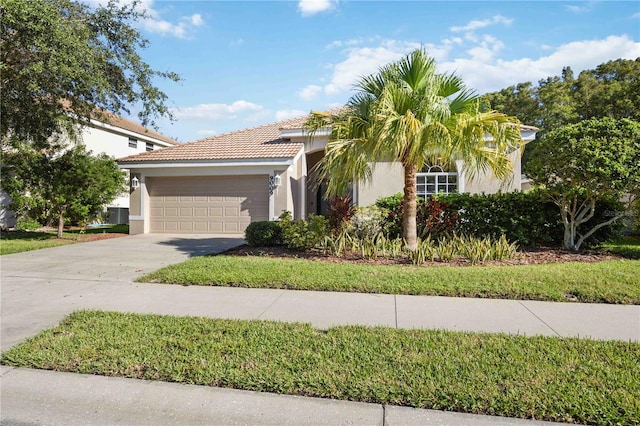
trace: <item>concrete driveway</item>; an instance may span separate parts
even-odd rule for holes
[[[2,296],[1,301],[1,347],[3,351],[20,341],[56,324],[74,310],[92,308],[98,309],[106,302],[119,299],[119,290],[139,286],[131,282],[137,277],[165,266],[181,262],[193,256],[217,253],[244,243],[243,235],[173,235],[145,234],[56,247],[52,248],[1,256],[0,263]],[[145,300],[137,300],[142,306]],[[130,297],[135,300],[135,291]]]

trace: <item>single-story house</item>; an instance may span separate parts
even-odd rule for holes
[[[132,184],[129,215],[130,233],[241,233],[253,221],[275,220],[284,211],[290,211],[294,218],[305,218],[309,213],[322,214],[326,212],[322,185],[316,185],[312,169],[323,156],[329,134],[329,130],[317,132],[311,140],[303,127],[309,116],[305,116],[224,134],[192,142],[118,159],[121,168],[129,170]],[[433,165],[424,169],[418,174],[417,189],[418,195],[449,192],[489,193],[520,190],[521,168],[519,150],[510,153],[513,164],[513,176],[503,183],[489,173],[470,179],[464,173],[461,160],[450,166]],[[403,191],[403,170],[398,162],[382,162],[375,164],[371,182],[355,182],[352,186],[352,197],[355,204],[361,206],[373,204],[377,198],[395,194]],[[523,144],[533,140],[538,129],[530,126],[521,126]]]
[[[91,151],[95,154],[104,153],[115,158],[151,151],[171,146],[179,145],[179,142],[129,120],[108,112],[103,112],[93,118],[80,129],[80,141]],[[108,223],[121,224],[128,223],[130,195],[126,192],[107,205],[109,216]],[[6,208],[11,202],[10,198],[4,191],[0,191],[0,226],[7,228],[15,227],[15,219],[13,213]]]

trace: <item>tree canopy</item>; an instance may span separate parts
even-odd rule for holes
[[[517,119],[494,112],[479,112],[477,95],[466,87],[460,78],[452,74],[437,74],[435,61],[423,50],[418,49],[398,61],[382,67],[378,73],[360,79],[356,86],[357,92],[338,114],[313,113],[307,124],[312,133],[323,128],[332,127],[324,158],[317,165],[320,178],[328,183],[328,195],[343,195],[349,182],[370,179],[372,163],[380,161],[399,161],[404,169],[403,236],[408,249],[415,250],[417,245],[416,224],[416,173],[426,164],[445,164],[455,160],[464,160],[466,171],[472,176],[476,172],[491,169],[500,178],[506,177],[512,169],[508,153],[517,147],[521,140]],[[486,134],[493,135],[492,145],[488,146],[485,140]]]
[[[23,146],[4,155],[2,171],[3,188],[12,198],[11,209],[19,216],[35,220],[42,224],[58,224],[58,237],[61,238],[64,221],[85,222],[94,219],[103,211],[104,206],[126,190],[124,172],[120,170],[112,157],[102,154],[96,156],[79,144],[59,155],[48,156],[28,146]]]
[[[542,130],[536,135],[538,141],[547,133],[558,127],[593,118],[609,117],[616,119],[628,118],[640,122],[640,57],[634,60],[619,59],[598,65],[594,70],[583,70],[576,79],[570,67],[565,67],[560,76],[555,76],[540,80],[536,86],[530,82],[519,83],[496,92],[486,94],[482,98],[485,107],[490,110],[498,110],[517,117],[525,124],[535,125]],[[528,163],[532,155],[531,149],[538,142],[533,142],[525,153],[523,160],[524,168],[528,173]]]
[[[1,113],[1,131],[2,143],[30,142],[37,147],[49,147],[55,140],[55,135],[75,138],[74,124],[86,122],[102,110],[110,111],[116,114],[127,113],[133,104],[140,109],[138,116],[143,125],[155,125],[154,118],[158,116],[171,116],[166,95],[154,85],[154,79],[161,78],[177,81],[179,77],[174,73],[153,70],[139,55],[149,42],[136,30],[135,21],[145,18],[135,2],[122,2],[111,0],[104,6],[69,0],[1,0],[0,5],[0,70],[2,81]]]
[[[608,212],[608,219],[602,223],[592,224],[583,233],[579,233],[579,227],[588,222],[594,216],[596,201],[608,198],[620,199],[626,196],[628,201],[627,212],[631,207],[633,202],[640,197],[640,123],[627,119],[600,118],[582,121],[578,123],[559,127],[547,133],[537,144],[533,151],[530,164],[530,175],[537,184],[543,185],[548,189],[553,201],[559,207],[565,230],[564,245],[567,249],[578,250],[584,241],[597,230],[623,217],[626,211]]]

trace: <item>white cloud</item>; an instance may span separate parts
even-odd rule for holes
[[[182,108],[182,109],[175,111],[176,118],[179,118],[195,120],[228,120],[238,118],[238,114],[259,111],[263,109],[263,106],[242,100],[238,100],[231,104],[223,104],[219,103],[215,104],[201,104],[194,106]]]
[[[203,25],[204,25],[204,21],[199,13],[186,17],[182,17],[178,23],[174,23],[158,18],[157,12],[141,22],[144,29],[160,34],[173,36],[179,38],[187,38],[192,34],[194,29]]]
[[[507,18],[501,15],[496,15],[491,18],[482,20],[472,20],[467,24],[463,26],[459,26],[449,27],[450,31],[455,32],[471,32],[481,28],[484,28],[488,26],[499,24],[503,24],[509,26],[513,21],[513,19]]]
[[[321,92],[322,91],[322,87],[315,85],[309,85],[302,89],[298,92],[298,96],[303,100],[308,101],[314,100]]]
[[[233,40],[230,42],[230,46],[232,47],[236,47],[240,46],[244,44],[244,39],[240,38]]]
[[[520,82],[530,81],[535,82],[543,78],[560,74],[563,67],[570,66],[576,74],[585,69],[591,69],[602,63],[618,58],[635,59],[640,48],[640,44],[625,36],[610,36],[602,40],[589,40],[573,42],[558,46],[549,54],[538,59],[526,58],[510,60],[495,59],[492,55],[484,56],[480,55],[467,58],[459,58],[452,61],[439,63],[439,68],[443,71],[454,71],[464,80],[467,85],[481,93],[498,90]]]
[[[280,110],[276,111],[276,120],[279,121],[285,120],[291,118],[303,116],[307,114],[307,112],[299,110],[291,109],[287,110]]]
[[[298,9],[303,16],[309,16],[314,15],[321,12],[333,9],[337,3],[337,0],[300,0],[298,4]]]
[[[199,14],[193,14],[190,19],[191,20],[191,24],[197,27],[204,25],[204,21],[201,15]]]
[[[208,136],[212,136],[218,134],[218,131],[211,129],[204,129],[202,130],[198,130],[196,133],[199,135]]]
[[[504,46],[502,42],[491,36],[485,35],[479,45],[472,48],[468,50],[469,55],[475,60],[483,62],[487,62],[491,60]]]
[[[580,13],[585,12],[589,10],[589,8],[585,6],[567,5],[565,6],[566,10],[567,10],[574,13]]]
[[[135,5],[134,10],[140,13],[144,13],[147,18],[139,20],[139,25],[146,31],[172,36],[179,38],[187,38],[193,34],[195,28],[203,26],[205,22],[201,14],[197,13],[190,16],[184,16],[179,18],[175,21],[171,22],[162,18],[162,12],[154,8],[154,0],[139,0]],[[109,0],[80,0],[91,7],[106,7]],[[117,0],[118,5],[131,5],[134,0]]]
[[[329,49],[345,47],[355,46],[363,43],[365,41],[362,39],[351,39],[344,41],[340,40],[336,40],[325,46],[326,49]],[[373,38],[369,40],[372,40],[376,38]]]
[[[358,47],[344,50],[347,56],[343,61],[336,64],[331,67],[333,72],[330,83],[324,86],[324,91],[331,95],[349,91],[359,78],[374,73],[382,66],[398,59],[417,48],[424,47],[430,55],[437,60],[443,60],[451,49],[451,43],[445,43],[441,45],[427,44],[421,45],[420,43],[394,40],[386,40],[374,47]]]
[[[631,19],[640,19],[640,12],[636,12],[638,13],[634,13],[631,17]]]

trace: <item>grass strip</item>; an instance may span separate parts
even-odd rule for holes
[[[403,330],[354,326],[317,330],[306,324],[212,319],[83,311],[70,315],[60,326],[44,332],[3,354],[2,364],[72,372],[175,382],[406,406],[533,419],[596,424],[631,424],[640,420],[640,371],[638,367],[640,344],[620,341],[599,341],[571,338],[536,337],[424,330]]]
[[[278,259],[256,256],[231,256],[219,255],[193,258],[183,263],[169,266],[139,278],[138,282],[172,283],[186,285],[234,286],[241,287],[396,294],[515,299],[522,300],[571,301],[595,303],[628,304],[640,304],[640,261],[631,260],[607,261],[592,263],[564,263],[533,265],[503,266],[427,267],[364,265],[340,263],[330,263],[297,259]]]
[[[630,259],[640,259],[640,236],[625,236],[613,242],[603,244],[602,248],[611,253],[623,256]]]
[[[97,228],[90,228],[86,230],[67,231],[63,233],[63,238],[58,240],[56,231],[45,232],[35,231],[18,231],[2,232],[0,238],[0,255],[12,254],[76,243],[80,242],[79,238],[83,235],[101,234],[105,233],[112,234],[128,234],[129,225],[111,225]]]

